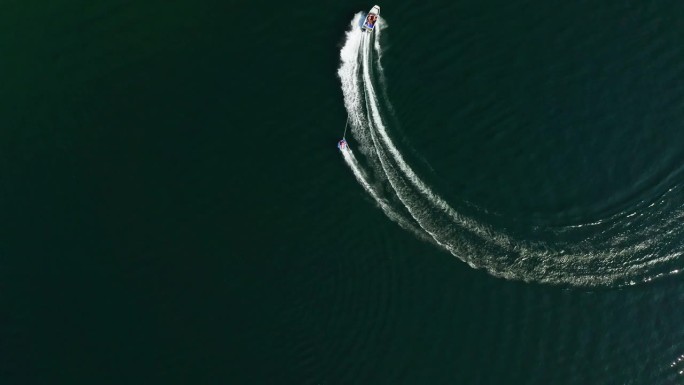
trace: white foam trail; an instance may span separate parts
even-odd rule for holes
[[[375,201],[385,214],[403,228],[411,232],[416,236],[423,240],[427,241],[431,240],[423,231],[408,221],[388,203],[385,199],[381,198],[375,188],[374,189],[368,181],[366,175],[350,149],[346,149],[341,151],[348,166],[349,166],[358,182],[362,185],[364,189]]]
[[[376,27],[374,42],[374,47],[377,57],[376,64],[379,70],[378,72],[381,85],[382,85],[383,96],[387,99],[387,84],[386,79],[384,73],[384,68],[382,65],[382,50],[380,44],[382,32],[385,29],[389,27],[385,19],[381,17],[379,17]],[[387,105],[392,113],[394,111],[393,106],[387,100]]]

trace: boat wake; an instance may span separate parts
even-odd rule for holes
[[[544,230],[553,241],[546,242],[517,239],[487,224],[458,212],[413,170],[392,138],[387,122],[388,114],[393,114],[393,108],[386,99],[384,70],[380,62],[382,51],[380,35],[386,26],[385,20],[379,17],[373,33],[365,33],[358,27],[363,16],[360,12],[352,20],[340,53],[341,63],[338,71],[352,135],[363,159],[359,161],[348,147],[341,151],[345,161],[359,183],[387,216],[411,233],[442,248],[475,268],[481,268],[496,276],[510,279],[579,286],[612,286],[631,285],[680,272],[682,251],[662,247],[683,234],[679,224],[684,214],[684,210],[669,210],[668,194],[673,194],[674,187],[659,200],[644,208],[623,212],[596,222]],[[378,81],[381,87],[379,98],[377,88]]]

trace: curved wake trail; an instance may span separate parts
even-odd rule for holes
[[[666,211],[657,208],[634,219],[635,213],[606,219],[605,223],[593,223],[585,226],[602,226],[579,242],[563,241],[563,235],[574,240],[587,232],[582,226],[571,226],[558,230],[548,230],[558,238],[550,243],[517,240],[480,222],[459,213],[425,183],[411,168],[389,135],[374,85],[374,73],[378,77],[382,86],[382,96],[387,99],[384,71],[380,61],[382,51],[379,38],[385,23],[380,19],[373,34],[364,33],[357,27],[362,14],[358,13],[351,23],[346,42],[340,53],[341,65],[338,71],[353,137],[357,140],[362,154],[371,169],[365,170],[350,150],[342,151],[345,160],[357,180],[389,218],[421,239],[431,241],[475,268],[483,268],[493,275],[511,279],[589,286],[619,284],[632,284],[670,274],[677,274],[681,269],[663,271],[663,266],[679,258],[682,252],[662,253],[660,244],[681,235],[678,224],[683,214],[679,209],[674,217],[667,217],[657,229],[649,229],[633,235],[645,219],[661,219]],[[385,105],[391,114],[394,108],[386,101]],[[373,174],[373,184],[369,174]],[[378,56],[373,60],[373,53]]]
[[[375,200],[378,205],[387,216],[401,227],[411,232],[422,240],[431,241],[424,231],[405,219],[402,215],[393,208],[390,203],[381,197],[379,195],[375,188],[368,182],[367,177],[351,150],[347,149],[342,151],[345,161],[352,171],[359,184],[361,184],[366,192]]]
[[[500,239],[486,229],[477,226],[457,213],[428,187],[415,173],[406,162],[388,135],[378,107],[377,97],[374,89],[370,71],[370,36],[366,35],[363,40],[362,53],[362,63],[363,81],[368,109],[368,118],[372,141],[384,172],[395,193],[422,230],[429,234],[436,243],[474,267],[484,267],[467,257],[477,252],[474,246],[476,239],[469,242],[462,242],[465,235],[459,236],[453,233],[453,225],[462,226],[483,239]],[[438,218],[442,214],[446,214],[452,222],[443,218]],[[480,242],[479,247],[487,247],[485,243]]]
[[[359,72],[360,67],[359,56],[359,51],[366,35],[357,27],[363,14],[357,13],[351,23],[351,28],[347,33],[347,40],[340,54],[342,64],[338,72],[342,83],[345,105],[349,114],[349,121],[352,133],[359,143],[361,151],[367,156],[372,168],[376,173],[380,168],[378,161],[373,155],[373,150],[368,123],[362,107],[364,100],[361,90]],[[369,177],[350,149],[342,150],[343,157],[359,183],[387,216],[401,227],[409,231],[419,238],[426,241],[433,241],[430,237],[410,219],[406,218],[400,211],[403,207],[398,209],[392,206],[392,202],[382,196],[382,188],[374,186]]]

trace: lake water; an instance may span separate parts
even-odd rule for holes
[[[0,215],[5,219],[0,238],[1,326],[0,382],[8,384],[191,384],[672,384],[684,381],[684,300],[683,267],[684,163],[683,2],[604,4],[586,1],[382,2],[381,19],[374,34],[358,31],[359,19],[373,4],[338,2],[237,3],[213,1],[91,2],[74,0],[46,3],[9,1],[2,8],[2,102]],[[349,153],[335,149],[349,117]]]

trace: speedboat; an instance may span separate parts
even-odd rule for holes
[[[372,8],[369,12],[363,24],[362,25],[362,30],[365,31],[372,32],[378,20],[379,15],[380,11],[380,6],[376,5],[372,7]]]
[[[349,146],[345,139],[344,138],[338,142],[337,147],[342,151],[348,150],[349,148]]]

